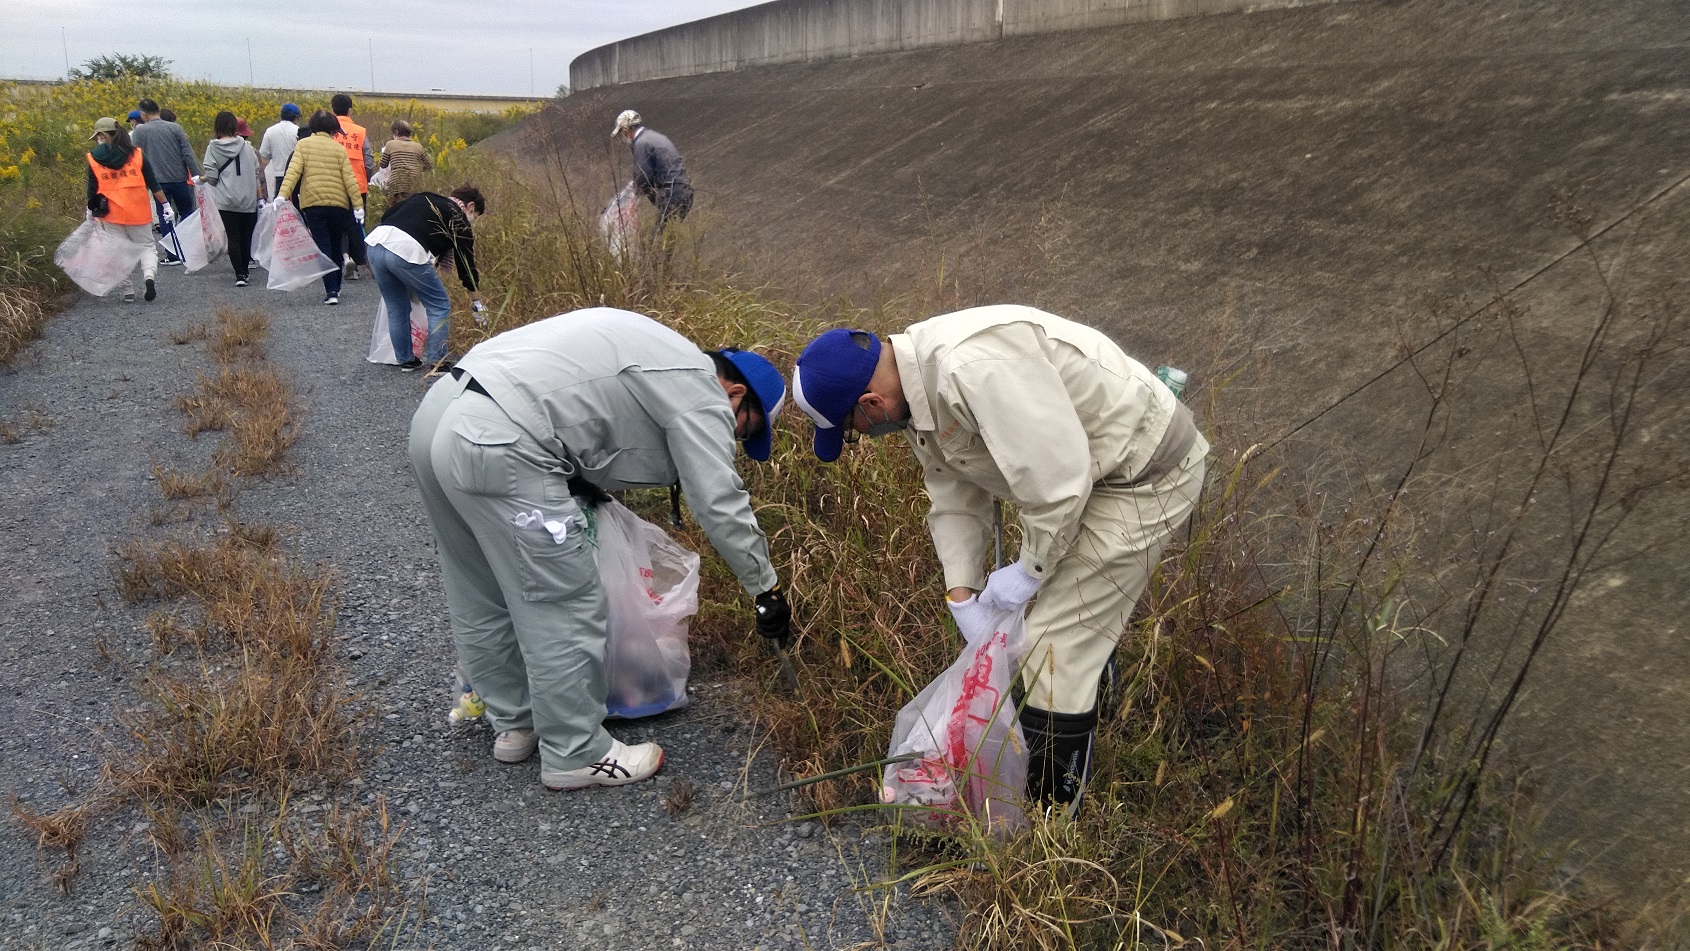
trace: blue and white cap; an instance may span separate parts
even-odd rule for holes
[[[808,345],[798,359],[793,378],[794,400],[815,424],[814,451],[820,461],[831,462],[837,459],[842,449],[845,424],[861,397],[867,390],[879,361],[882,344],[873,333],[837,327],[823,334]]]
[[[787,391],[784,377],[767,359],[753,352],[731,348],[722,348],[718,352],[738,369],[745,378],[750,389],[757,399],[763,412],[765,424],[759,433],[741,442],[747,456],[757,461],[767,461],[770,456],[774,423],[784,406]]]

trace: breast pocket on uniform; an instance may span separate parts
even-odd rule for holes
[[[449,475],[456,489],[468,494],[490,496],[506,495],[514,491],[515,483],[509,448],[523,436],[523,431],[511,422],[466,415],[453,422],[451,429],[455,436],[449,467]]]

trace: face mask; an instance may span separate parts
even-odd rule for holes
[[[887,436],[907,429],[910,420],[908,416],[900,419],[886,418],[879,422],[871,422],[866,429],[866,435],[876,438]]]

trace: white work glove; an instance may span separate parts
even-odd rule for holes
[[[1027,574],[1018,561],[991,572],[985,588],[977,599],[994,610],[1007,611],[1020,611],[1037,593],[1041,581]]]
[[[982,603],[978,597],[971,596],[966,600],[959,602],[946,599],[946,603],[960,632],[970,647],[976,646],[994,633],[995,619],[1000,612],[993,610]]]
[[[353,214],[355,219],[358,224],[363,225],[365,221],[365,210],[362,208],[353,209]]]
[[[173,207],[167,203],[162,206],[160,214],[161,220],[166,223],[170,223],[175,221],[175,215]]]

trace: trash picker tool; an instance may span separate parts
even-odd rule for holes
[[[743,799],[748,800],[762,797],[828,780],[842,777],[869,770],[882,768],[888,765],[920,759],[924,756],[919,753],[909,753],[834,770],[825,773],[788,782],[764,789],[748,792]]]

